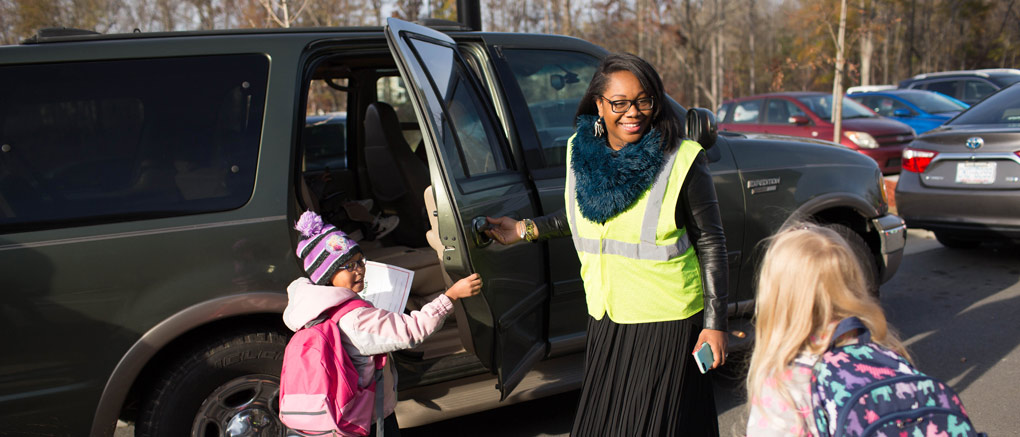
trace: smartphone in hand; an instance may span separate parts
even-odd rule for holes
[[[693,355],[701,373],[704,374],[710,369],[714,361],[714,356],[709,343],[705,342],[701,346]]]

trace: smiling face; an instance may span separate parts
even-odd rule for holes
[[[608,100],[633,100],[652,97],[643,88],[640,82],[634,74],[625,70],[611,73],[605,90],[602,94],[602,98],[597,98],[597,105],[599,116],[604,118],[610,147],[618,151],[628,144],[639,141],[648,130],[651,123],[652,110],[639,111],[637,105],[631,104],[629,109],[623,113],[616,113],[612,111],[612,105]]]
[[[358,253],[344,264],[337,272],[334,276],[331,283],[331,286],[347,288],[357,293],[359,293],[364,290],[364,281],[365,271],[364,256]],[[354,266],[353,270],[348,270],[346,267]]]

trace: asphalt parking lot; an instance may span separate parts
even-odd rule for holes
[[[948,382],[960,394],[977,429],[992,436],[1016,436],[1020,423],[1016,408],[1020,401],[1020,334],[1017,316],[1020,312],[1020,247],[1006,244],[988,245],[972,250],[951,250],[940,245],[931,233],[923,230],[909,230],[905,259],[896,276],[881,287],[882,304],[892,325],[899,331],[920,370]],[[505,437],[568,436],[578,395],[575,391],[551,397],[403,431],[401,436],[470,435]],[[715,374],[716,398],[721,436],[743,436],[747,413],[738,363],[731,363],[726,370]]]

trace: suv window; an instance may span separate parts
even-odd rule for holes
[[[320,171],[339,170],[347,168],[346,112],[335,112],[326,114],[307,117],[302,137],[304,152],[305,171]]]
[[[311,81],[309,85],[304,128],[302,134],[303,162],[305,171],[325,171],[347,169],[347,104],[348,92],[343,90],[350,84],[346,78],[333,79],[334,87],[324,80]]]
[[[995,92],[997,88],[985,82],[977,80],[967,80],[963,82],[963,96],[961,100],[975,102],[982,100],[987,96]]]
[[[920,88],[941,93],[953,97],[961,97],[957,92],[957,87],[958,81],[954,80],[946,80],[944,81],[939,81],[931,82],[921,87]]]
[[[506,166],[502,152],[501,132],[496,129],[491,118],[485,115],[490,113],[479,92],[473,85],[470,71],[453,48],[418,39],[412,39],[411,43],[416,52],[420,62],[425,65],[430,74],[436,91],[445,104],[447,110],[437,112],[435,108],[431,108],[437,125],[442,129],[438,136],[439,143],[446,151],[445,156],[453,161],[450,168],[461,169],[463,173],[455,176],[473,176],[505,170]]]
[[[763,100],[748,100],[750,101],[737,102],[734,106],[732,117],[732,123],[739,123],[752,124],[757,123]]]
[[[504,52],[528,106],[540,140],[546,165],[548,167],[565,165],[567,139],[574,133],[574,118],[581,99],[585,93],[599,63],[598,59],[590,55],[567,51],[508,49]]]
[[[0,164],[0,229],[51,227],[69,221],[76,225],[188,214],[231,209],[244,205],[252,194],[268,75],[268,59],[262,55],[242,55],[151,59],[6,66],[0,69],[0,83],[13,84],[0,90]]]
[[[406,141],[417,154],[417,148],[420,144],[422,139],[422,135],[417,123],[417,119],[408,93],[400,76],[388,76],[379,78],[376,83],[376,97],[378,101],[385,102],[391,105],[394,109],[402,128],[402,132]]]

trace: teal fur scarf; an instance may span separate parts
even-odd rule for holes
[[[618,151],[609,148],[605,133],[602,137],[594,137],[593,128],[599,117],[588,115],[578,116],[576,135],[572,146],[571,165],[576,181],[576,198],[581,214],[588,220],[602,224],[629,208],[651,185],[663,164],[665,158],[660,146],[661,133],[653,127],[636,143],[631,143]]]

